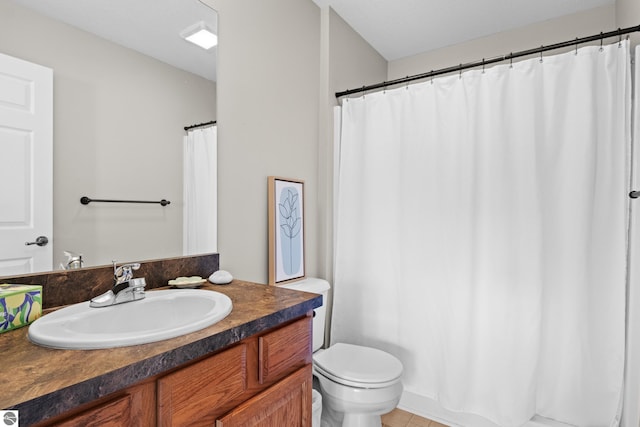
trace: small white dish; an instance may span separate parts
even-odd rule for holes
[[[173,287],[180,288],[195,288],[201,285],[207,281],[199,276],[192,276],[190,277],[179,277],[175,279],[168,281],[168,284]]]
[[[209,281],[215,284],[222,285],[230,283],[233,279],[233,276],[227,271],[223,270],[219,270],[215,272],[209,277]]]

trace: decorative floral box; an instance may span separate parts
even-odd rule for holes
[[[27,325],[31,323],[41,316],[42,312],[42,286],[36,285],[24,285],[0,284],[0,333],[6,332]]]

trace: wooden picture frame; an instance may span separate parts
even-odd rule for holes
[[[303,279],[306,275],[304,225],[304,181],[273,176],[268,176],[268,213],[269,235],[269,285],[277,285]]]

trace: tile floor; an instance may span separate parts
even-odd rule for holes
[[[382,416],[382,423],[383,427],[447,427],[446,425],[424,418],[406,411],[401,410],[396,408],[391,412]]]

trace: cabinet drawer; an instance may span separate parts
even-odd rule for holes
[[[275,381],[307,364],[311,363],[312,357],[312,318],[309,316],[265,335],[259,338],[259,369],[258,376],[260,384],[268,383]]]
[[[158,424],[164,426],[175,426],[212,425],[220,408],[242,395],[247,389],[247,344],[241,344],[230,349],[189,366],[159,379],[157,392],[158,406]]]

